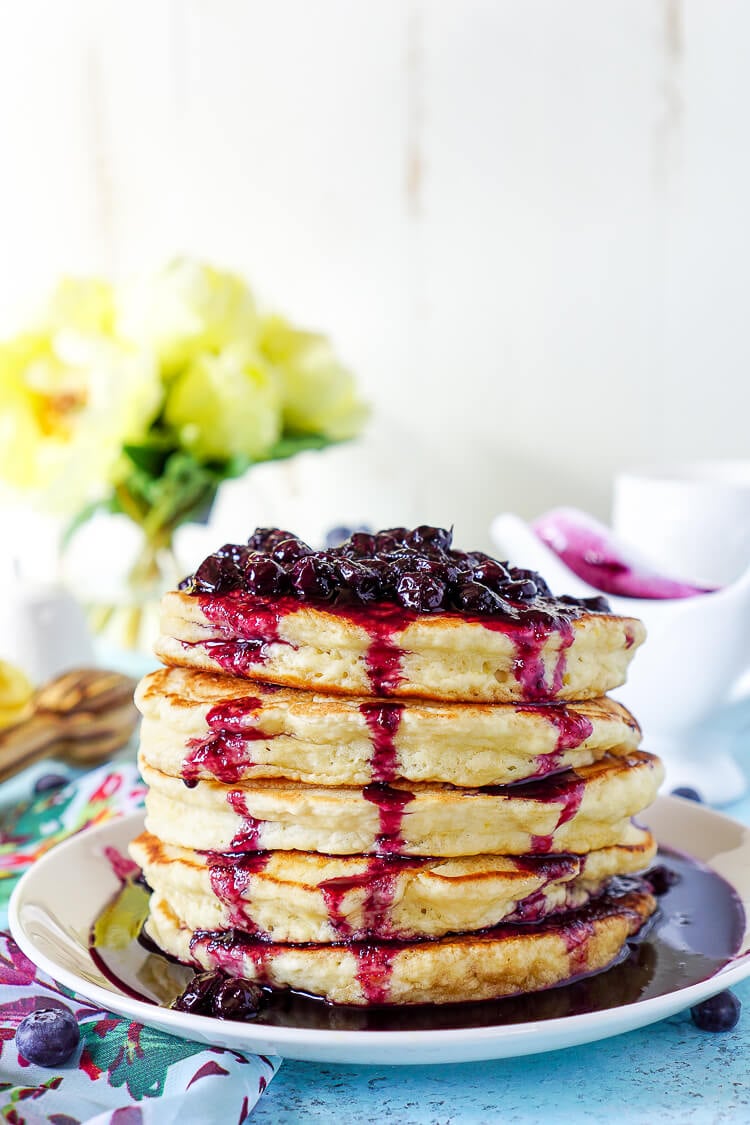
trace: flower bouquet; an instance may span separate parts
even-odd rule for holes
[[[137,644],[140,627],[140,606],[159,595],[163,559],[173,557],[173,534],[182,523],[207,517],[221,481],[245,473],[254,463],[284,458],[355,436],[366,416],[350,372],[340,363],[326,337],[300,329],[280,315],[259,309],[251,289],[241,278],[191,260],[178,259],[154,276],[117,286],[101,280],[63,280],[34,328],[0,344],[0,479],[36,506],[68,517],[64,543],[94,514],[104,511],[123,514],[142,531],[142,548],[129,576],[130,599],[128,624],[118,632],[122,642]],[[101,628],[109,623],[115,607],[97,606],[92,623]]]

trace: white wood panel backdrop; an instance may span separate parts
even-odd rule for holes
[[[377,410],[365,444],[257,477],[253,487],[234,491],[250,516],[296,519],[303,529],[344,518],[455,520],[463,539],[482,540],[491,514],[508,506],[530,514],[562,501],[606,512],[612,471],[636,461],[750,452],[750,284],[750,158],[748,140],[750,6],[740,0],[525,0],[87,0],[7,0],[0,7],[0,323],[7,329],[21,308],[63,271],[126,273],[185,251],[246,271],[266,298],[334,336]]]

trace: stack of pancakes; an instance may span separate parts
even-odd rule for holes
[[[648,867],[656,851],[653,837],[630,819],[652,802],[662,776],[659,760],[638,750],[640,731],[631,714],[603,694],[623,681],[629,659],[645,635],[640,623],[571,601],[544,601],[545,616],[485,617],[458,612],[407,612],[387,601],[363,606],[257,595],[239,586],[226,592],[218,585],[213,593],[194,587],[165,596],[157,653],[167,666],[143,679],[135,698],[144,717],[139,764],[148,787],[146,830],[130,847],[153,891],[146,933],[160,948],[184,962],[353,1005],[472,1001],[543,989],[613,964],[656,907],[647,884],[627,877]]]

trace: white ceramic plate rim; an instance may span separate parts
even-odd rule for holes
[[[542,1052],[606,1038],[653,1023],[683,1010],[750,976],[750,928],[746,930],[743,953],[708,979],[667,994],[600,1011],[512,1025],[409,1031],[330,1030],[232,1023],[174,1011],[132,998],[117,989],[100,986],[67,969],[39,947],[25,926],[24,915],[40,878],[51,873],[52,866],[83,846],[88,852],[131,827],[133,837],[142,829],[143,814],[139,812],[84,831],[52,849],[23,876],[14,890],[9,905],[9,926],[16,943],[33,962],[54,979],[99,1006],[182,1037],[211,1041],[245,1051],[272,1052],[294,1058],[347,1062],[377,1062],[397,1065],[478,1060]],[[689,821],[694,816],[743,831],[742,847],[750,868],[750,830],[716,811],[673,797],[659,797],[649,813],[664,809]],[[746,923],[750,926],[750,895],[738,892],[745,905]]]

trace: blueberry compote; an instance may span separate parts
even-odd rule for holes
[[[609,612],[605,599],[554,598],[545,581],[537,573],[508,565],[480,552],[464,552],[452,549],[452,531],[423,525],[414,529],[395,528],[374,533],[357,532],[337,547],[316,551],[291,532],[266,528],[256,529],[246,545],[227,544],[205,559],[193,574],[181,582],[180,589],[189,594],[218,596],[240,593],[276,599],[285,595],[302,602],[365,606],[387,601],[415,613],[458,612],[481,617],[503,617],[512,622],[546,620],[553,624],[562,616],[576,616],[582,612]]]
[[[202,611],[219,630],[219,637],[205,643],[211,657],[233,675],[255,675],[274,644],[285,644],[279,628],[284,616],[306,603],[346,617],[367,630],[371,639],[365,659],[374,695],[395,695],[400,684],[402,651],[395,637],[421,614],[457,614],[511,637],[516,651],[515,674],[525,699],[534,702],[555,697],[563,682],[567,649],[573,642],[572,620],[586,613],[610,612],[605,598],[554,597],[543,578],[535,572],[509,565],[480,552],[454,550],[451,531],[424,525],[413,529],[395,528],[374,533],[356,532],[340,546],[316,551],[292,533],[277,529],[256,529],[246,544],[227,544],[205,559],[179,586],[184,593],[201,598]],[[559,634],[558,653],[554,668],[548,673],[541,653],[552,633]]]

